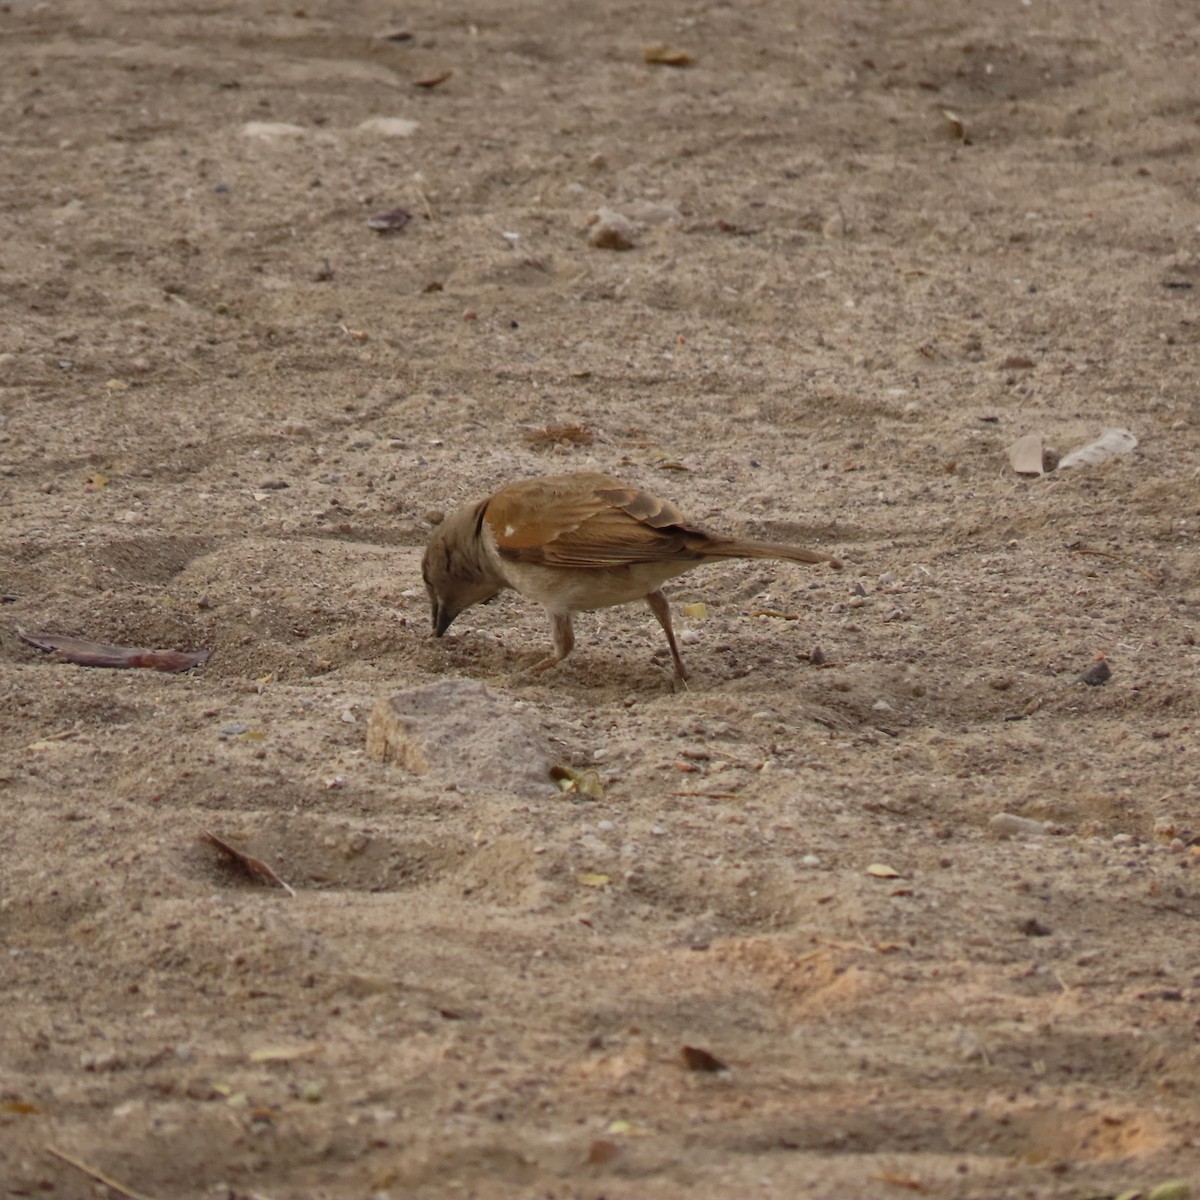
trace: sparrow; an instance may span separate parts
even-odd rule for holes
[[[824,552],[777,543],[716,535],[690,523],[676,506],[632,485],[595,471],[520,480],[454,512],[435,528],[423,557],[422,576],[431,603],[433,634],[440,638],[463,611],[509,588],[544,606],[551,620],[554,653],[534,669],[550,667],[565,659],[574,647],[573,613],[645,599],[666,635],[678,682],[688,677],[672,628],[669,603],[661,588],[665,582],[706,562],[740,558],[826,563],[840,570],[841,563]]]

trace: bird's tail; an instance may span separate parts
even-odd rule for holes
[[[744,538],[711,538],[703,548],[705,555],[716,558],[735,558],[781,560],[808,563],[827,563],[834,569],[841,570],[843,565],[840,560],[822,551],[779,543]]]

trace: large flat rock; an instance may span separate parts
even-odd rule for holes
[[[369,756],[419,775],[434,774],[447,779],[474,783],[495,790],[523,795],[548,793],[554,786],[548,774],[553,761],[549,744],[539,730],[514,710],[511,702],[489,691],[482,683],[454,678],[398,692],[379,701],[370,718],[366,747]]]

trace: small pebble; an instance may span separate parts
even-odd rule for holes
[[[385,137],[405,138],[410,137],[419,129],[419,122],[409,118],[376,116],[363,121],[357,126],[360,132],[376,134]]]
[[[633,223],[621,213],[607,208],[597,209],[588,237],[588,244],[594,248],[617,250],[628,250],[634,246],[636,229]]]
[[[831,239],[844,237],[848,231],[844,214],[840,211],[831,215],[823,222],[822,231],[824,236]]]
[[[993,836],[1005,838],[1041,836],[1046,832],[1043,822],[1013,814],[1002,812],[991,817],[988,823],[988,827]]]
[[[1105,683],[1111,678],[1112,672],[1106,659],[1100,659],[1079,675],[1079,681],[1090,686],[1099,686]]]
[[[1018,927],[1020,932],[1028,937],[1043,937],[1050,936],[1052,932],[1051,928],[1034,918],[1030,918],[1021,922]]]
[[[296,124],[285,122],[266,122],[253,121],[243,124],[242,131],[244,136],[266,140],[304,136],[306,132],[305,128]]]

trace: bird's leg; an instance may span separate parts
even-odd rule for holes
[[[674,662],[675,679],[681,683],[687,679],[688,675],[680,654],[673,631],[668,599],[660,589],[645,595],[646,602],[658,620],[666,636]]]
[[[570,654],[575,642],[572,619],[570,612],[550,612],[552,624],[552,634],[555,653],[555,661],[560,662]]]
[[[547,610],[551,619],[554,653],[534,664],[529,670],[534,674],[540,674],[561,662],[570,654],[575,642],[571,613],[567,612],[563,613]]]

